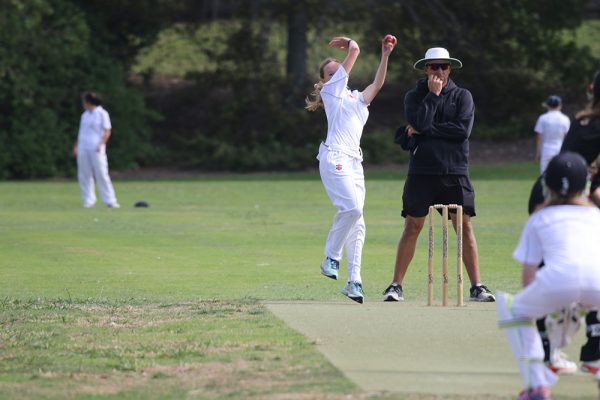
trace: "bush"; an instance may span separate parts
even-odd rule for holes
[[[114,138],[109,147],[109,156],[112,166],[129,168],[148,153],[147,139],[149,134],[145,121],[149,114],[139,93],[127,86],[120,63],[110,57],[110,52],[95,41],[81,10],[67,0],[37,0],[33,1],[1,0],[2,14],[0,21],[0,98],[0,178],[28,178],[72,174],[75,168],[72,152],[81,112],[80,93],[85,90],[94,90],[104,94],[106,104],[113,120]]]

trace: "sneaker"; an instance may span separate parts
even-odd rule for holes
[[[326,257],[324,261],[321,264],[321,271],[322,275],[332,279],[337,280],[338,278],[339,262],[328,257]]]
[[[351,281],[353,282],[348,282],[341,292],[343,294],[350,298],[350,299],[362,304],[364,299],[364,294],[361,282],[355,281]]]
[[[470,290],[470,301],[481,302],[495,302],[495,297],[485,285],[481,285],[477,286],[473,285]]]
[[[535,389],[525,390],[520,393],[517,400],[551,400],[551,392],[549,387],[545,386],[541,386]]]
[[[592,374],[597,374],[600,370],[600,360],[597,360],[593,361],[583,361],[581,365],[581,370]]]
[[[119,209],[120,207],[121,206],[117,203],[110,203],[112,204],[107,204],[107,207],[110,208]]]
[[[383,293],[384,296],[383,299],[384,302],[389,302],[396,301],[394,302],[402,301],[404,300],[403,295],[403,290],[401,285],[396,283],[391,283]]]
[[[559,350],[555,350],[552,355],[552,361],[545,364],[555,373],[562,374],[574,374],[578,369],[576,363],[568,360],[567,355],[563,352]]]

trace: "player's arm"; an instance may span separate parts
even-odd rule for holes
[[[536,144],[535,157],[535,161],[539,161],[541,158],[541,144],[543,136],[542,133],[538,132],[536,132]]]
[[[474,103],[471,94],[467,90],[463,90],[460,96],[456,101],[457,111],[455,117],[451,120],[439,123],[432,122],[429,126],[420,130],[424,136],[449,140],[463,141],[469,137],[472,129],[474,118]],[[430,93],[425,97],[426,101],[428,97],[438,97]]]
[[[347,37],[334,37],[329,43],[330,46],[341,49],[348,48],[348,53],[341,65],[343,66],[347,74],[349,75],[360,53],[360,49],[356,41]]]
[[[107,143],[110,138],[112,133],[112,129],[105,129],[104,132],[102,139],[102,144],[107,144]]]
[[[112,129],[104,129],[104,133],[102,137],[102,138],[98,144],[97,149],[98,153],[100,151],[102,146],[107,144],[107,143],[111,136]]]
[[[370,104],[379,92],[383,85],[385,81],[387,70],[389,57],[396,43],[393,41],[386,41],[387,36],[382,43],[381,56],[381,60],[374,79],[372,83],[364,89],[363,94],[363,98],[366,104]]]
[[[534,264],[523,263],[522,276],[522,281],[523,287],[525,287],[529,285],[535,278],[538,269],[538,265]]]

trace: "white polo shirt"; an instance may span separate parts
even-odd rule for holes
[[[328,123],[328,132],[325,144],[343,146],[358,151],[362,134],[363,128],[368,118],[369,112],[362,93],[356,90],[350,91],[347,86],[348,80],[348,75],[341,64],[337,71],[327,83],[325,83],[321,90],[321,97],[323,101]]]
[[[591,275],[598,276],[600,281],[600,247],[598,242],[600,238],[600,212],[599,208],[573,205],[557,205],[543,208],[533,214],[526,224],[517,247],[513,254],[513,258],[522,264],[538,265],[543,259],[545,267],[538,271],[536,279],[547,280],[552,276],[561,275],[563,282],[543,282],[550,285],[556,285],[557,290],[564,285],[584,286],[588,283],[582,281],[583,277]]]
[[[570,127],[570,119],[565,114],[558,110],[550,110],[538,117],[534,130],[537,133],[542,135],[541,149],[541,154],[554,155],[559,154],[562,143]]]
[[[91,150],[96,151],[98,145],[101,141],[104,135],[104,130],[112,128],[110,118],[108,112],[101,106],[97,106],[92,110],[87,110],[82,113],[78,136],[78,150]]]

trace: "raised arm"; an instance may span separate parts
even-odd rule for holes
[[[396,43],[394,42],[384,40],[382,43],[382,49],[381,60],[373,81],[370,85],[365,88],[363,92],[363,96],[365,103],[370,104],[379,92],[383,85],[385,81],[387,70],[389,56],[391,53]]]
[[[341,65],[343,66],[347,74],[349,75],[360,53],[360,49],[357,42],[347,37],[335,37],[328,43],[332,47],[343,49],[348,48],[348,53]]]

